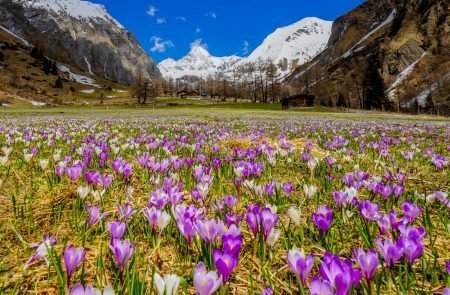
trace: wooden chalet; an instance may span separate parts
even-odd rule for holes
[[[177,97],[186,98],[190,97],[193,98],[197,98],[201,97],[200,93],[199,93],[196,91],[190,91],[182,90],[177,93]]]
[[[285,98],[281,99],[282,109],[296,108],[305,107],[313,107],[314,105],[315,96],[307,94],[297,94],[287,97],[283,97]]]

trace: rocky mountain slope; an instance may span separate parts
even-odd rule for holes
[[[157,78],[162,77],[153,60],[142,48],[134,35],[128,31],[110,15],[102,5],[94,4],[88,1],[74,0],[0,0],[0,25],[44,52],[47,56],[60,62],[74,66],[92,75],[120,83],[127,84],[131,83],[138,70],[148,77]]]
[[[298,66],[309,61],[313,58],[320,52],[325,49],[331,33],[332,22],[310,17],[301,20],[294,24],[278,29],[267,37],[247,58],[241,58],[237,56],[221,57],[217,57],[210,55],[203,47],[194,47],[188,55],[177,61],[170,59],[163,60],[158,66],[165,78],[180,78],[184,76],[198,76],[202,77],[213,76],[219,73],[231,76],[231,73],[238,67],[243,67],[251,63],[256,63],[260,60],[273,62],[277,67],[280,77],[284,77]]]
[[[364,81],[371,63],[375,63],[376,68],[384,83],[385,93],[385,106],[397,108],[409,106],[413,103],[425,106],[426,100],[430,96],[435,104],[450,107],[450,76],[450,24],[449,3],[444,0],[412,0],[408,1],[392,0],[369,0],[353,10],[339,18],[333,23],[332,32],[326,49],[308,63],[298,68],[286,80],[295,90],[316,94],[322,104],[336,104],[339,96],[351,107],[364,107],[363,102],[371,97],[364,97],[365,89]]]
[[[42,106],[54,104],[96,104],[100,103],[99,99],[102,94],[107,102],[114,98],[122,97],[127,95],[126,91],[127,87],[102,78],[90,75],[88,71],[83,71],[51,59],[45,56],[25,40],[0,25],[0,106],[22,105],[27,106]]]

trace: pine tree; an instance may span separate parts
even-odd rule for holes
[[[426,97],[425,106],[425,110],[430,113],[434,114],[435,112],[435,107],[431,94],[430,94]]]
[[[48,75],[51,71],[52,63],[48,58],[44,58],[42,65],[42,69],[44,73]]]
[[[346,107],[346,102],[344,96],[342,92],[340,92],[338,96],[337,102],[336,106],[337,104],[337,107]]]
[[[55,84],[54,88],[58,88],[59,89],[63,88],[63,80],[59,77],[58,77],[55,82]]]
[[[367,67],[366,71],[364,75],[363,84],[363,91],[364,109],[370,109],[374,108],[377,109],[381,109],[383,104],[386,102],[385,93],[385,88],[384,81],[379,71],[379,63],[378,59],[376,55],[373,55],[368,58],[367,63]]]
[[[56,76],[57,74],[58,76],[58,71],[56,62],[54,61],[53,60],[51,67],[51,74]]]

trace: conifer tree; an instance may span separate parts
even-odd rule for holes
[[[383,104],[386,103],[385,90],[385,86],[384,81],[379,71],[379,63],[378,59],[376,55],[370,55],[367,61],[367,68],[364,75],[363,84],[364,93],[363,91],[364,109],[381,109]]]

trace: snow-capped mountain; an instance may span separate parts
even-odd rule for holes
[[[95,4],[87,1],[71,0],[13,0],[25,7],[38,9],[39,8],[44,9],[48,11],[54,12],[61,15],[65,15],[81,20],[98,21],[100,20],[110,22],[115,26],[123,28],[121,24],[109,15],[109,14],[104,6],[99,4]]]
[[[192,47],[190,52],[183,58],[177,61],[170,58],[165,60],[158,64],[158,67],[165,78],[170,78],[177,79],[186,76],[206,77],[213,76],[217,73],[222,73],[230,71],[236,63],[242,60],[242,58],[237,56],[217,57],[211,55],[205,48],[200,45]]]
[[[332,21],[327,21],[313,17],[309,17],[301,20],[294,24],[278,29],[267,37],[260,46],[255,49],[247,58],[241,58],[237,56],[223,57],[217,57],[211,56],[203,47],[194,47],[188,55],[178,61],[171,59],[167,59],[161,62],[158,66],[164,77],[180,78],[187,75],[196,76],[204,76],[213,75],[218,72],[231,73],[235,68],[258,62],[258,60],[271,61],[278,67],[278,72],[282,78],[287,75],[295,68],[300,65],[309,61],[326,48],[328,40],[331,34]]]
[[[307,17],[291,25],[278,29],[267,37],[260,46],[255,49],[242,63],[255,62],[259,59],[266,60],[270,60],[277,65],[280,73],[283,76],[289,73],[296,67],[309,61],[326,48],[331,33],[332,21],[327,21],[313,17]]]
[[[128,31],[116,20],[111,16],[103,5],[81,0],[0,0],[0,25],[27,41],[32,45],[44,50],[44,54],[57,61],[80,69],[91,75],[97,76],[117,82],[126,84],[132,82],[138,71],[151,78],[157,78],[162,77],[153,60],[143,49],[134,35]]]

